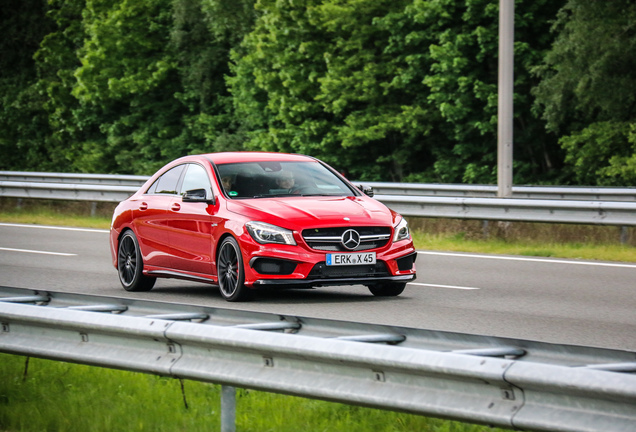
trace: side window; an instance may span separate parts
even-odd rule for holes
[[[204,189],[207,191],[211,191],[211,186],[209,178],[207,173],[205,169],[201,166],[197,164],[189,164],[182,184],[180,194],[184,195],[186,191],[197,189]]]
[[[179,180],[184,169],[186,165],[179,165],[179,166],[172,168],[157,179],[150,188],[147,193],[152,194],[177,194],[177,188]]]

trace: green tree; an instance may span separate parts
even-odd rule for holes
[[[186,154],[240,147],[232,114],[232,108],[225,83],[230,48],[240,40],[249,19],[250,1],[153,0],[119,1],[88,0],[83,11],[83,26],[86,37],[78,52],[81,65],[73,72],[76,80],[72,93],[81,106],[81,117],[98,128],[100,135],[80,143],[86,157],[75,158],[80,170],[151,173],[167,161]]]
[[[444,120],[439,126],[443,138],[434,150],[436,176],[444,182],[492,183],[496,181],[498,46],[498,3],[487,0],[468,0],[461,2],[450,0],[415,0],[409,11],[415,21],[431,32],[432,42],[430,46],[431,60],[423,80],[430,90],[428,101]],[[530,89],[538,82],[531,74],[531,68],[539,63],[552,40],[548,31],[550,21],[562,3],[561,1],[517,1],[515,7],[514,123],[515,182],[548,182],[555,178],[561,157],[553,139],[546,134],[541,123],[531,111]]]
[[[88,0],[82,13],[84,30],[86,37],[78,53],[81,64],[74,72],[76,82],[71,93],[82,106],[81,120],[89,122],[88,127],[96,125],[101,133],[101,137],[81,143],[85,157],[74,161],[80,170],[109,172],[115,170],[125,173],[150,173],[167,160],[179,156],[179,150],[171,146],[171,140],[179,134],[179,109],[182,105],[173,97],[179,88],[175,59],[166,53],[172,19],[170,0],[111,1],[97,0]]]
[[[34,86],[37,80],[37,70],[33,57],[43,37],[50,31],[52,23],[46,18],[46,3],[42,0],[4,0],[2,7],[2,15],[0,15],[0,86],[0,169],[16,169],[31,170],[46,167],[47,155],[45,140],[49,131],[44,108],[45,98]]]
[[[262,0],[255,3],[259,15],[253,31],[245,38],[242,53],[235,53],[231,88],[239,116],[250,133],[249,147],[266,150],[293,151],[315,155],[348,171],[353,177],[386,180],[494,182],[496,162],[496,134],[498,5],[486,0],[397,0],[325,0],[284,1]],[[515,130],[519,179],[539,178],[548,181],[560,155],[550,145],[542,123],[530,112],[529,90],[537,81],[530,75],[529,68],[539,63],[550,42],[548,20],[556,14],[559,2],[537,1],[518,1]]]
[[[34,55],[38,76],[35,89],[46,98],[42,107],[46,113],[49,130],[44,141],[48,158],[54,170],[73,171],[81,170],[84,165],[83,160],[91,157],[87,142],[105,142],[96,122],[94,113],[91,117],[72,94],[73,89],[77,83],[74,73],[81,64],[76,53],[83,44],[86,37],[82,23],[82,12],[85,6],[85,0],[48,0],[47,16],[54,24],[50,32],[40,42],[38,51]],[[102,166],[90,167],[84,169],[91,172],[91,168],[97,168],[99,172],[107,172]]]
[[[252,0],[206,0],[174,0],[174,20],[169,47],[176,60],[182,91],[175,95],[184,106],[183,123],[184,127],[181,134],[177,139],[180,147],[187,148],[192,152],[238,150],[242,148],[242,143],[245,139],[234,116],[232,100],[224,78],[230,73],[229,62],[230,50],[239,45],[243,37],[251,28],[255,18]]]
[[[257,2],[256,7],[259,14],[254,30],[245,39],[242,53],[235,53],[234,75],[230,82],[238,114],[246,128],[251,130],[249,147],[257,149],[305,153],[317,156],[348,172],[351,177],[372,179],[387,178],[400,179],[417,164],[428,163],[426,143],[420,138],[426,134],[426,109],[412,103],[414,99],[425,100],[424,86],[415,79],[421,60],[425,55],[415,41],[407,42],[393,34],[396,30],[395,23],[411,25],[401,17],[408,1],[265,1]]]
[[[609,2],[591,2],[580,0],[569,0],[560,12],[553,29],[557,36],[554,45],[545,58],[545,63],[534,72],[543,79],[535,90],[537,101],[536,110],[541,111],[550,131],[564,135],[559,141],[566,153],[566,172],[576,183],[594,185],[636,185],[636,148],[634,142],[634,129],[636,125],[636,37],[636,4],[627,0],[620,0]]]
[[[149,173],[168,160],[187,153],[241,148],[244,135],[233,113],[233,105],[225,81],[229,68],[229,52],[251,28],[255,16],[252,0],[144,0],[140,1],[120,0],[9,0],[3,4],[0,67],[0,169],[136,173]]]

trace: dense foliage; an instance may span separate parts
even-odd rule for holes
[[[560,142],[566,153],[567,174],[580,184],[621,185],[636,185],[636,73],[636,3],[629,0],[617,0],[609,2],[592,2],[584,0],[570,0],[560,12],[554,27],[557,37],[553,47],[545,59],[543,67],[537,68],[537,72],[543,78],[536,90],[537,104],[549,129],[561,135]]]
[[[175,157],[191,153],[246,149],[307,153],[325,160],[352,177],[367,180],[488,183],[496,182],[497,137],[498,1],[486,0],[6,0],[0,26],[0,169],[148,174]],[[515,0],[515,94],[514,135],[515,183],[636,184],[636,153],[634,52],[636,7],[627,0],[601,4],[579,0]]]

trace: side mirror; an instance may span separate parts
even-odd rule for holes
[[[358,189],[359,189],[366,195],[370,197],[373,197],[374,195],[373,187],[372,186],[360,184],[361,185],[357,185]]]
[[[182,198],[182,202],[192,202],[196,203],[197,202],[206,203],[214,205],[215,201],[214,197],[210,191],[205,189],[195,189],[186,191]]]

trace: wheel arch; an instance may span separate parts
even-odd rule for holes
[[[224,240],[228,237],[232,237],[236,240],[240,248],[240,242],[236,235],[235,235],[231,232],[224,232],[219,238],[216,242],[213,252],[214,252],[214,261],[217,275],[218,277],[218,257],[220,248]]]

